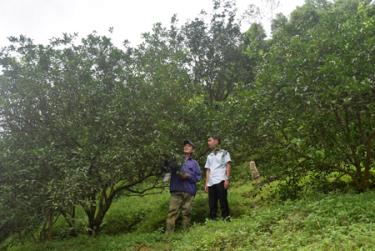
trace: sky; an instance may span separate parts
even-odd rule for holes
[[[95,30],[100,34],[107,35],[110,27],[114,27],[114,32],[111,36],[116,45],[121,46],[122,42],[126,39],[130,41],[132,46],[141,42],[141,34],[151,30],[153,23],[160,22],[168,26],[172,14],[176,14],[181,24],[188,20],[197,16],[202,9],[209,12],[212,6],[212,0],[0,0],[0,48],[9,44],[7,37],[12,36],[17,36],[22,34],[33,39],[35,43],[48,43],[49,39],[53,37],[59,37],[63,33],[71,33],[78,32],[80,36],[84,36]],[[270,16],[270,7],[265,4],[268,0],[236,0],[239,12],[239,16],[247,9],[250,4],[256,5],[262,8],[266,16]],[[287,15],[298,6],[303,4],[305,0],[280,0],[280,6],[272,12],[276,13],[281,12]],[[261,20],[267,32],[269,32],[270,28],[269,18],[265,18]],[[244,30],[250,23],[244,22]]]

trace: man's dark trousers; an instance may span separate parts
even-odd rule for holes
[[[214,220],[215,219],[217,218],[217,214],[218,202],[220,202],[221,211],[221,215],[223,219],[224,219],[228,218],[229,214],[229,208],[227,198],[227,189],[224,188],[224,181],[221,182],[208,187],[209,206],[210,210],[210,218]]]

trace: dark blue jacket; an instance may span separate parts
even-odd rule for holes
[[[198,182],[201,178],[201,173],[199,165],[197,161],[191,158],[185,160],[179,171],[180,173],[183,172],[187,174],[189,178],[185,179],[182,179],[179,174],[175,171],[172,171],[171,175],[170,190],[171,193],[176,192],[186,192],[191,194],[194,195],[196,194],[196,182]]]

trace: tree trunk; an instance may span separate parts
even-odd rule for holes
[[[65,211],[63,210],[61,210],[61,214],[62,214],[66,222],[69,226],[69,235],[72,236],[76,236],[77,234],[75,223],[75,206],[72,206],[71,208]]]
[[[252,178],[253,181],[258,182],[260,178],[260,174],[256,166],[256,165],[255,161],[250,161],[249,166]]]
[[[362,178],[362,190],[365,191],[369,188],[370,172],[372,161],[372,154],[371,141],[368,141],[366,147],[366,157],[364,163],[364,172]]]
[[[99,196],[98,201],[95,201],[95,206],[93,201],[92,205],[89,210],[85,209],[86,214],[88,218],[88,234],[91,235],[96,235],[100,230],[105,215],[109,208],[110,208],[115,192],[112,187],[109,189],[109,193],[107,196],[107,189],[103,189],[100,195]]]
[[[52,238],[53,223],[54,216],[54,212],[52,209],[48,209],[47,211],[46,218],[44,222],[41,230],[39,235],[39,239],[42,241],[47,240],[51,240]]]

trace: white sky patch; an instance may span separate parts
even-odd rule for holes
[[[114,33],[111,35],[116,45],[120,46],[125,39],[129,40],[133,46],[137,44],[141,41],[141,34],[151,30],[153,23],[160,22],[168,26],[172,14],[177,14],[180,24],[183,24],[186,20],[195,18],[203,8],[209,13],[212,5],[212,0],[0,0],[0,48],[8,44],[7,37],[12,36],[17,36],[22,34],[33,39],[37,43],[48,43],[50,38],[61,36],[62,32],[71,33],[78,32],[80,36],[84,36],[95,30],[100,34],[107,34],[110,27],[114,27]],[[275,12],[281,12],[287,15],[299,5],[303,4],[305,0],[282,0],[279,8]],[[244,12],[249,5],[253,4],[264,7],[264,0],[237,0],[237,6],[239,10],[239,15]],[[263,20],[263,24],[269,33],[270,27],[269,20]]]

